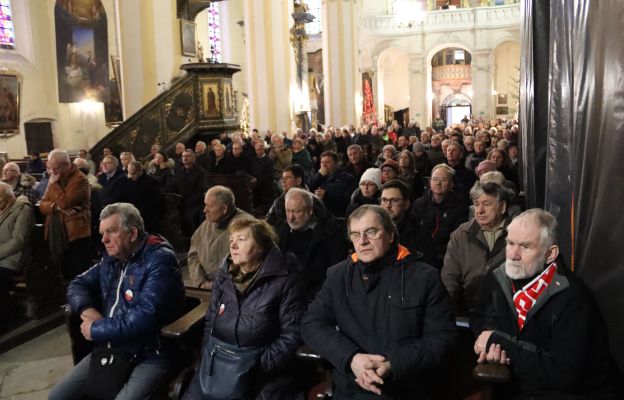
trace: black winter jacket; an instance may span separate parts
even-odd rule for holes
[[[323,200],[327,210],[332,213],[335,217],[345,217],[345,212],[349,203],[350,197],[352,193],[356,188],[357,184],[353,176],[341,170],[338,170],[331,174],[326,176],[317,173],[310,177],[309,185],[309,190],[312,192],[319,188],[326,190]]]
[[[500,398],[514,398],[519,395],[538,400],[615,399],[611,390],[611,374],[613,370],[609,357],[605,327],[593,299],[583,283],[572,273],[559,266],[551,284],[546,288],[527,315],[523,329],[519,330],[517,322],[517,314],[513,301],[512,281],[506,276],[504,263],[487,277],[480,301],[471,311],[471,326],[476,336],[485,330],[494,330],[486,346],[499,343],[511,360],[512,381]]]
[[[461,199],[461,195],[452,191],[442,203],[435,203],[430,190],[427,190],[423,196],[415,201],[412,207],[412,215],[418,227],[418,236],[415,243],[421,242],[428,243],[433,239],[433,247],[429,249],[420,249],[424,254],[425,260],[433,260],[434,264],[431,264],[441,270],[445,253],[452,232],[468,219],[468,207]]]
[[[299,329],[300,321],[305,305],[305,301],[299,276],[292,271],[296,269],[296,261],[288,262],[279,250],[275,247],[270,250],[262,264],[255,280],[243,296],[237,291],[228,272],[230,261],[226,259],[216,276],[214,281],[210,307],[206,316],[204,340],[210,335],[211,328],[214,336],[223,341],[241,346],[263,347],[260,360],[260,368],[263,373],[272,374],[284,369],[295,357],[296,351],[301,344]]]
[[[455,337],[455,324],[447,299],[447,295],[436,270],[425,264],[415,260],[408,250],[395,244],[387,254],[376,262],[365,264],[358,260],[356,253],[330,269],[324,285],[304,316],[302,322],[302,335],[306,343],[335,366],[333,376],[336,387],[335,399],[418,399],[427,398],[430,387],[442,384],[434,381],[436,376],[433,371],[440,367],[453,348]],[[358,387],[350,367],[352,357],[358,353],[382,354],[391,362],[391,373],[385,379],[381,397]]]
[[[298,263],[301,269],[301,276],[305,285],[307,297],[312,298],[320,289],[326,277],[327,269],[344,259],[347,255],[349,245],[346,240],[347,236],[344,230],[344,224],[338,224],[331,215],[325,214],[317,219],[311,238],[307,244],[304,256],[298,257]],[[279,247],[285,253],[289,247],[289,241],[294,239],[288,234],[292,231],[288,224],[284,224],[278,231],[279,239]]]

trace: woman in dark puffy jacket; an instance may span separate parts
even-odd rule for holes
[[[296,260],[284,256],[276,246],[277,237],[270,225],[264,221],[246,216],[235,219],[230,226],[230,255],[224,261],[214,280],[210,306],[205,319],[204,343],[206,344],[211,336],[223,342],[245,348],[260,348],[260,354],[253,369],[254,381],[244,399],[278,399],[294,397],[298,391],[291,374],[295,370],[292,366],[298,347],[302,344],[299,331],[300,320],[305,307],[304,291],[296,272]],[[198,369],[183,400],[203,399]],[[203,357],[210,357],[204,348]]]

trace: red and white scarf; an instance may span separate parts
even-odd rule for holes
[[[554,262],[535,278],[521,289],[515,292],[513,299],[518,316],[518,325],[521,330],[525,323],[527,314],[535,304],[542,293],[551,283],[558,267]]]

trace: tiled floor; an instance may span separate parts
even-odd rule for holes
[[[72,363],[69,339],[64,324],[26,343],[0,355],[0,400],[33,400],[46,399],[51,388],[72,368]]]

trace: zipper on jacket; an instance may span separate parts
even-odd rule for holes
[[[122,269],[117,288],[116,293],[116,299],[113,305],[109,314],[109,318],[113,318],[114,312],[119,303],[120,297],[120,292],[122,283],[125,276],[127,265],[127,263]]]

